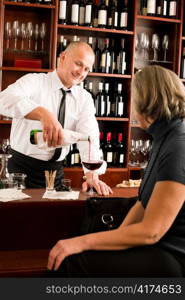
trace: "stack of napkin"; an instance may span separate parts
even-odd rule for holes
[[[26,194],[21,191],[23,190],[19,190],[14,188],[9,188],[5,189],[0,189],[0,201],[3,202],[7,202],[13,200],[19,200],[29,198],[31,197]]]

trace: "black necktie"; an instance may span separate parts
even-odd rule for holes
[[[65,105],[66,93],[69,92],[67,93],[71,92],[70,90],[66,91],[65,90],[61,88],[62,94],[63,92],[62,98],[60,104],[58,116],[58,119],[62,126],[63,127],[64,127],[65,115]],[[54,153],[53,157],[49,160],[50,162],[58,160],[59,156],[60,157],[62,149],[62,147],[60,148],[56,148]]]

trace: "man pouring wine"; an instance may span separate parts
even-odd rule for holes
[[[95,116],[95,112],[93,100],[89,92],[77,85],[85,79],[94,62],[94,53],[91,47],[87,43],[81,42],[72,42],[60,56],[60,62],[58,68],[52,72],[46,73],[28,74],[22,77],[8,87],[0,93],[0,114],[13,118],[10,137],[11,149],[12,156],[9,160],[8,168],[10,173],[21,172],[26,174],[26,186],[29,188],[40,188],[45,187],[45,183],[44,170],[57,170],[55,187],[60,185],[63,174],[63,161],[69,151],[69,145],[52,151],[47,150],[36,147],[30,143],[30,130],[37,129],[43,130],[43,138],[47,143],[49,147],[56,147],[62,144],[65,132],[63,129],[73,130],[92,137],[91,150],[92,155],[98,154],[99,146],[99,131],[97,122]],[[92,185],[100,195],[108,195],[113,192],[108,185],[99,179],[99,174],[103,174],[106,169],[105,160],[99,169],[91,171],[84,167],[84,172],[87,180],[83,183],[83,191],[85,191]],[[88,143],[79,141],[78,146],[80,154],[89,152]],[[99,160],[98,156],[95,160]]]

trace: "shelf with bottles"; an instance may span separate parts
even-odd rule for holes
[[[181,20],[179,19],[163,18],[162,17],[148,16],[137,15],[137,19],[139,19],[145,21],[149,21],[154,23],[158,23],[159,21],[159,23],[164,22],[173,23],[177,23],[177,24],[181,23]]]
[[[107,38],[88,36],[70,35],[68,32],[66,35],[58,33],[57,54],[57,66],[59,61],[60,53],[65,50],[68,44],[72,41],[79,41],[86,42],[93,48],[95,55],[95,62],[92,69],[88,75],[90,77],[110,77],[130,79],[131,77],[132,70],[131,66],[132,56],[130,53],[130,49],[133,49],[133,38],[125,38],[121,37],[118,39],[111,38]]]
[[[67,2],[66,0],[59,0],[59,9],[58,22],[59,24],[71,26],[72,25],[81,27],[81,30],[90,30],[90,28],[95,29],[95,30],[100,28],[113,30],[118,31],[116,30],[129,31],[133,31],[134,25],[133,15],[134,5],[130,1],[126,0],[122,1],[108,0],[91,0],[83,1],[72,0]]]
[[[157,20],[155,21],[179,22],[181,18],[181,4],[182,2],[178,0],[138,0],[137,3],[138,5],[137,10],[138,16],[137,14],[137,18]]]
[[[12,1],[3,1],[3,4],[6,6],[16,6],[14,7],[18,6],[27,7],[42,8],[51,9],[55,9],[55,5],[54,1],[46,0],[47,1],[31,0],[26,2],[26,1],[23,0],[18,2]],[[50,3],[52,4],[49,4]]]
[[[67,25],[58,24],[58,28],[63,30],[64,31],[70,31],[74,32],[74,30],[77,31],[87,31],[87,34],[88,36],[90,31],[92,35],[94,31],[94,35],[95,37],[98,31],[98,34],[102,33],[102,36],[107,36],[107,34],[120,35],[132,35],[135,33],[132,31],[121,30],[109,29],[103,28],[87,27],[83,26]]]
[[[38,10],[34,7],[28,8],[27,6],[23,7],[17,6],[7,6],[4,12],[4,29],[3,52],[3,56],[2,63],[3,67],[14,67],[46,69],[52,68],[53,64],[53,46],[52,48],[53,32],[49,29],[53,26],[52,23],[55,13],[55,11],[51,10],[46,10],[40,6]]]

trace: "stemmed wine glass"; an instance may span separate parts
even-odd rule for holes
[[[166,61],[166,56],[169,45],[169,36],[168,35],[164,35],[162,41],[162,47],[164,51],[164,56],[163,61],[166,62],[167,60]]]
[[[97,154],[97,152],[94,154],[86,154],[82,155],[82,163],[84,167],[90,171],[92,171],[99,169],[103,163],[103,154],[101,150],[99,150]],[[88,195],[93,196],[94,194],[93,186],[92,185],[87,193]],[[93,183],[93,179],[94,173],[92,172],[92,181]]]
[[[158,57],[157,52],[159,49],[159,38],[158,33],[157,35],[156,33],[152,35],[152,48],[154,52],[153,61],[158,61]]]
[[[22,22],[20,30],[21,40],[21,51],[24,51],[25,50],[25,46],[24,42],[26,38],[27,34],[26,29],[26,25],[27,24],[23,23]]]
[[[7,52],[10,48],[10,40],[12,36],[12,29],[11,24],[10,22],[6,22],[5,25],[5,34],[6,42],[6,46]]]
[[[40,31],[41,45],[41,52],[44,52],[44,41],[46,34],[46,23],[42,22],[44,23],[41,23]]]
[[[38,44],[39,30],[39,25],[37,24],[35,24],[34,37],[35,41],[34,50],[36,53],[38,50]]]
[[[146,41],[146,35],[143,31],[140,35],[140,46],[142,53],[142,58],[145,59],[145,55]]]
[[[17,40],[19,36],[20,32],[20,30],[19,21],[15,20],[13,23],[12,29],[12,33],[14,40],[14,51],[15,51],[19,50],[17,48]]]
[[[27,30],[28,45],[28,50],[26,51],[31,52],[32,51],[31,48],[31,42],[33,35],[33,31],[34,31],[32,22],[28,22],[27,25],[26,32]]]

